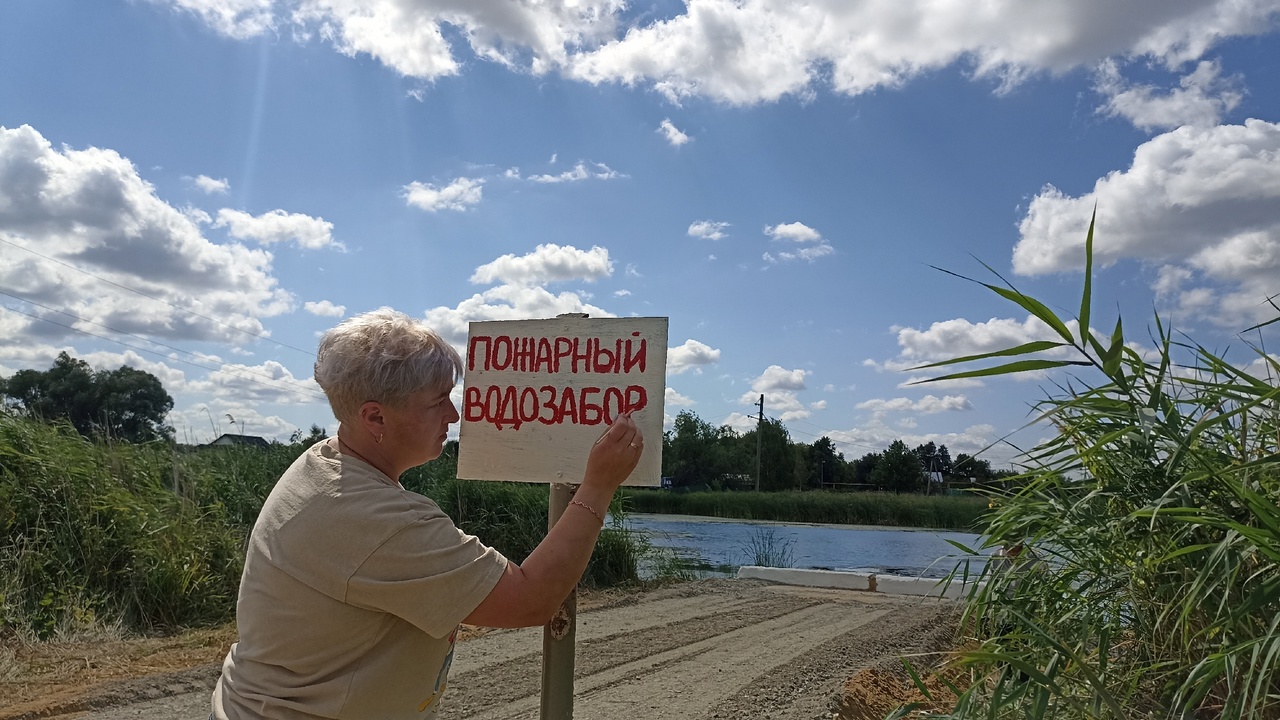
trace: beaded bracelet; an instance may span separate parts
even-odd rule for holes
[[[603,526],[605,519],[599,512],[589,505],[575,499],[570,501],[568,505],[577,505],[587,510],[599,520]]]

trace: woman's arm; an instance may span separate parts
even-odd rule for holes
[[[592,511],[605,514],[617,488],[631,474],[643,451],[643,437],[629,414],[623,414],[611,425],[591,449],[583,482],[574,495],[575,504],[570,504],[554,527],[522,564],[510,563],[494,589],[463,621],[472,624],[493,627],[526,627],[546,624],[575,586],[585,570],[603,523]]]

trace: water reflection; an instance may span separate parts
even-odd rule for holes
[[[761,543],[762,531],[772,531],[772,544],[787,546],[792,567],[942,578],[954,568],[956,557],[962,554],[947,539],[975,549],[982,542],[977,534],[918,529],[784,523],[651,514],[632,514],[627,517],[627,527],[646,533],[654,547],[669,549],[705,576],[725,576],[734,574],[739,566],[754,563],[753,555]],[[971,563],[971,573],[981,572],[982,560]]]

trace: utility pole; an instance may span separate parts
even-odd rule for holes
[[[761,451],[762,445],[763,423],[764,395],[761,393],[758,405],[759,409],[757,432],[756,472],[755,483],[755,491],[759,492],[761,484]]]

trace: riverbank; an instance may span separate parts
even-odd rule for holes
[[[876,492],[791,491],[785,492],[755,492],[729,491],[681,492],[627,487],[620,492],[625,508],[630,512],[713,517],[732,519],[861,526],[919,528],[979,532],[989,505],[986,498],[974,495],[938,495],[930,496]]]

